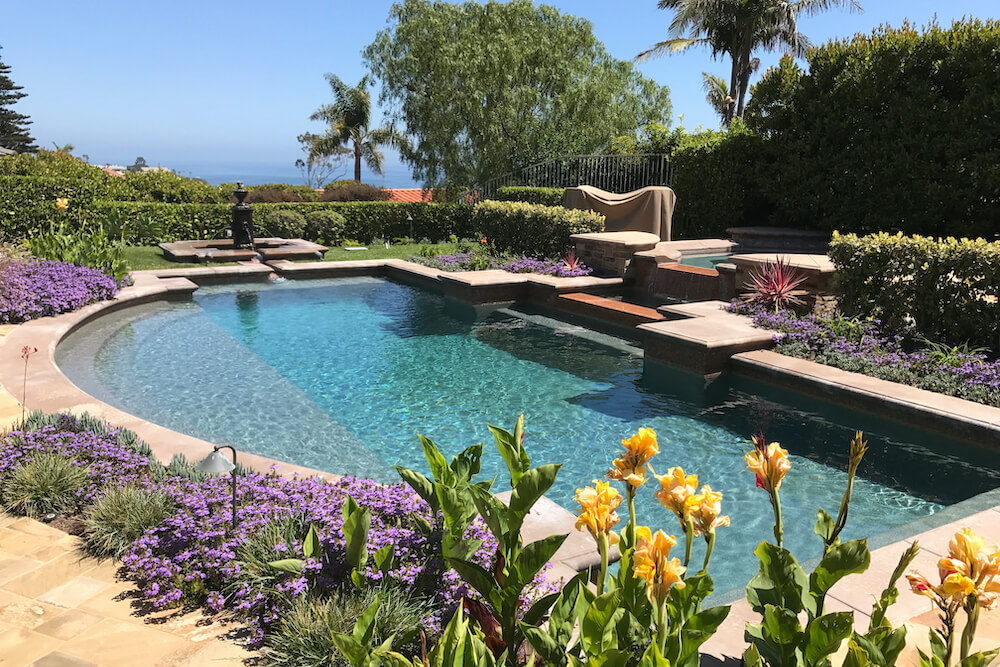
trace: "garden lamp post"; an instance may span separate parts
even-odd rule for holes
[[[409,237],[411,242],[415,242],[413,231],[413,220],[412,215],[408,213],[407,216],[407,220],[409,224]]]
[[[204,473],[211,474],[220,474],[231,473],[232,477],[232,527],[235,528],[237,524],[237,486],[236,463],[236,449],[230,445],[216,445],[211,453],[201,461],[197,465],[198,470]],[[231,449],[233,461],[228,460],[219,450],[225,448]]]

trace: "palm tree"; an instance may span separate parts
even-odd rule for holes
[[[325,133],[317,136],[313,142],[311,157],[334,155],[346,145],[354,153],[354,180],[361,182],[361,165],[363,160],[374,173],[380,175],[384,174],[384,157],[379,146],[392,146],[405,149],[410,145],[406,136],[390,125],[370,130],[371,112],[371,98],[368,89],[369,75],[364,76],[355,87],[348,86],[336,75],[327,73],[326,77],[334,94],[334,103],[321,106],[309,118],[326,122],[329,127]]]
[[[797,30],[797,18],[799,14],[814,15],[836,6],[847,6],[852,10],[863,11],[857,0],[717,0],[659,0],[658,8],[675,10],[675,15],[669,27],[671,39],[660,42],[637,56],[638,61],[668,53],[675,53],[696,45],[708,45],[714,57],[724,54],[730,57],[732,65],[729,91],[738,100],[735,109],[730,109],[724,119],[726,123],[743,115],[750,76],[755,70],[753,52],[762,48],[770,52],[781,47],[797,57],[803,57],[810,46],[808,39]]]
[[[709,103],[719,115],[722,122],[725,123],[730,113],[730,108],[736,101],[729,95],[729,87],[723,78],[704,72],[703,73],[703,88],[706,93],[706,99]]]

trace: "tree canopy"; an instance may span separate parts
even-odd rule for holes
[[[428,185],[474,185],[557,155],[590,153],[604,149],[615,136],[632,133],[650,122],[670,123],[669,89],[641,76],[630,63],[612,58],[593,34],[589,22],[544,5],[534,6],[530,0],[455,4],[425,0],[408,0],[392,5],[388,25],[364,51],[365,61],[382,84],[381,99],[393,121],[403,124],[414,142],[401,153],[413,168],[414,177]]]
[[[15,85],[9,75],[12,69],[0,60],[0,147],[6,148],[19,152],[37,152],[38,148],[28,130],[28,126],[31,122],[28,116],[18,113],[11,108],[18,100],[26,96],[26,93],[20,92],[24,87]]]

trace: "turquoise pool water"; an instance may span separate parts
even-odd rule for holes
[[[192,301],[144,305],[86,325],[56,350],[63,371],[85,391],[125,410],[178,431],[310,467],[395,481],[391,463],[426,470],[416,432],[434,439],[449,456],[472,443],[487,442],[483,476],[505,478],[485,423],[511,426],[518,413],[526,414],[526,445],[535,463],[564,463],[551,498],[572,509],[574,489],[604,475],[622,440],[644,425],[657,431],[662,452],[652,460],[658,472],[679,464],[725,494],[724,509],[734,523],[720,535],[714,559],[719,591],[744,585],[754,571],[752,548],[770,535],[771,511],[743,462],[749,434],[763,429],[771,440],[780,440],[796,457],[782,490],[787,543],[804,558],[816,555],[818,542],[812,532],[817,505],[835,514],[843,489],[847,446],[855,428],[866,428],[870,444],[847,530],[851,536],[872,535],[929,514],[946,505],[1000,485],[994,463],[962,445],[899,430],[857,414],[804,403],[761,386],[720,379],[705,388],[701,380],[665,370],[644,371],[641,351],[626,343],[534,313],[473,308],[418,289],[371,277],[200,288]],[[640,521],[677,533],[676,521],[652,498],[653,484],[646,484],[639,499]]]
[[[714,269],[717,264],[730,261],[731,255],[726,254],[722,255],[713,255],[691,256],[682,257],[680,264],[684,265],[703,268]]]

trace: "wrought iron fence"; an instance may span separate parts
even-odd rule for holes
[[[564,156],[526,167],[507,175],[493,179],[460,195],[455,201],[473,203],[492,198],[502,187],[511,186],[551,187],[574,187],[580,185],[591,185],[611,192],[622,193],[648,186],[671,184],[672,176],[668,155],[663,154],[632,154],[628,155],[586,155]]]

